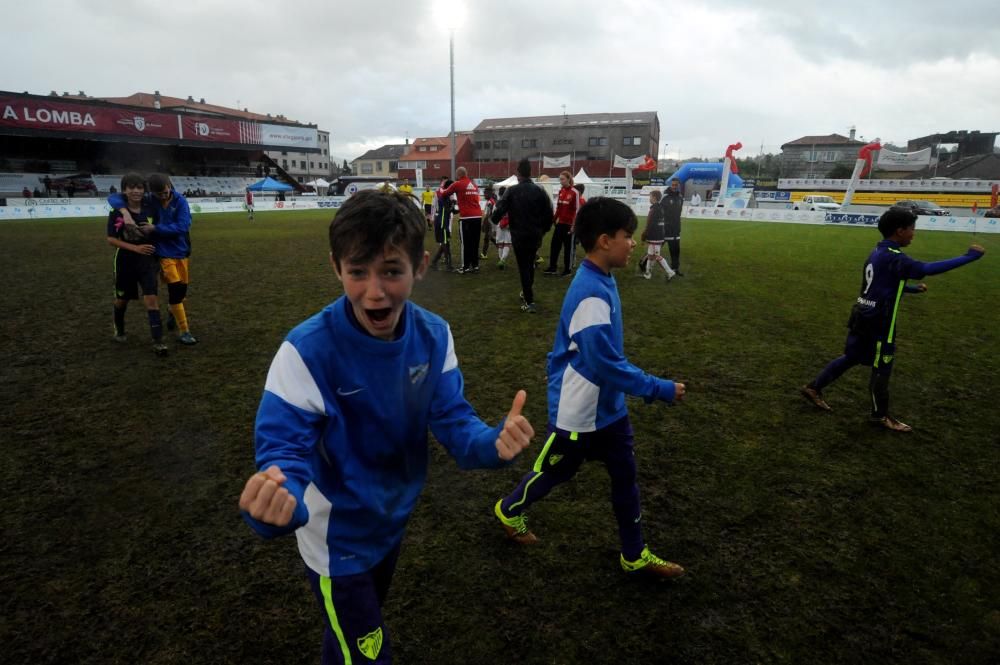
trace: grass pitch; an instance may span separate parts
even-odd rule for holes
[[[528,470],[542,443],[504,472],[461,472],[435,444],[426,491],[411,521],[385,614],[399,663],[986,663],[1000,659],[1000,444],[996,401],[1000,321],[1000,237],[977,237],[989,252],[980,262],[928,280],[929,293],[903,299],[891,410],[917,430],[903,437],[867,426],[867,370],[853,369],[826,392],[834,413],[819,413],[797,396],[797,388],[840,352],[864,257],[879,238],[873,229],[701,221],[685,223],[680,280],[641,280],[632,267],[619,272],[628,355],[640,368],[689,383],[689,399],[675,409],[631,401],[646,537],[653,551],[687,566],[688,576],[677,583],[652,584],[625,579],[617,565],[617,538],[604,469],[592,464],[530,512],[540,546],[521,550],[505,542],[491,515],[493,503]],[[9,663],[317,663],[322,626],[292,538],[263,543],[239,520],[236,498],[253,464],[253,419],[270,359],[288,330],[341,294],[327,262],[327,212],[262,213],[249,225],[242,214],[197,216],[188,312],[199,346],[173,349],[167,360],[152,356],[142,306],[130,305],[126,346],[111,341],[111,250],[103,241],[104,220],[5,222],[0,227],[6,277],[0,326],[0,434],[4,483],[1,643]],[[516,270],[498,271],[490,260],[478,276],[432,273],[416,288],[414,300],[450,320],[470,401],[490,423],[504,415],[517,388],[528,390],[526,414],[540,431],[545,427],[545,364],[567,280],[537,276],[538,316],[518,312]],[[909,254],[928,261],[962,253],[973,238],[962,234],[919,232]]]

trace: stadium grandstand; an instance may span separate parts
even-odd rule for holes
[[[140,92],[126,97],[90,97],[83,92],[41,95],[0,91],[0,197],[21,197],[26,191],[35,197],[100,196],[119,186],[121,175],[132,170],[143,174],[162,172],[170,174],[176,190],[207,196],[237,195],[266,175],[287,183],[301,192],[305,187],[266,154],[266,150],[294,150],[298,152],[321,153],[321,133],[315,124],[301,123],[281,115],[264,114],[206,103],[204,99],[180,98]]]

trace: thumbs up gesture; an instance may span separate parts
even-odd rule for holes
[[[526,418],[521,413],[526,400],[526,393],[523,389],[516,394],[502,430],[496,441],[496,447],[499,458],[508,461],[514,459],[522,450],[528,446],[534,434],[534,430]]]

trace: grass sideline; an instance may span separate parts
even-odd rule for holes
[[[531,511],[532,525],[544,543],[529,550],[508,545],[491,516],[493,503],[529,468],[541,441],[509,470],[462,473],[435,444],[425,493],[411,521],[385,613],[398,663],[760,662],[791,663],[986,663],[999,654],[1000,416],[995,404],[1000,346],[1000,236],[977,236],[989,252],[982,261],[928,281],[929,293],[905,298],[898,319],[898,364],[892,382],[893,412],[917,430],[908,437],[872,429],[865,423],[867,371],[854,368],[826,393],[835,413],[815,412],[795,391],[840,351],[862,263],[879,236],[871,229],[689,220],[684,226],[681,279],[642,281],[631,267],[619,272],[628,357],[649,371],[689,382],[689,400],[675,409],[631,401],[646,536],[653,551],[687,566],[690,575],[676,584],[639,583],[622,577],[606,473],[593,464]],[[111,341],[111,249],[103,241],[103,219],[0,223],[8,286],[3,293],[0,439],[5,493],[0,642],[11,663],[315,663],[321,628],[292,537],[263,543],[239,519],[235,500],[252,466],[252,423],[270,359],[289,329],[342,293],[327,264],[326,212],[259,212],[253,225],[240,213],[196,216],[189,311],[197,348],[172,348],[167,360],[152,356],[141,306],[128,310],[129,344]],[[490,260],[478,277],[430,272],[413,298],[450,321],[470,401],[490,423],[504,415],[517,388],[528,390],[526,413],[539,431],[545,427],[545,354],[549,351],[566,280],[537,276],[538,316],[517,311],[517,270],[497,271]],[[973,239],[965,234],[918,232],[909,254],[928,261],[960,254]]]

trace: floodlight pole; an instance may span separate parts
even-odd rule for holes
[[[450,164],[452,181],[456,178],[456,145],[455,122],[455,98],[454,75],[454,28],[449,29],[450,82],[451,129],[451,160]]]

